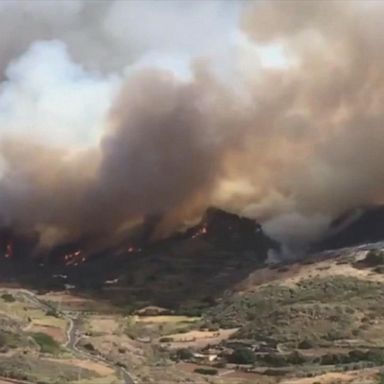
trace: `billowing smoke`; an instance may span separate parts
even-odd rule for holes
[[[350,208],[382,200],[384,189],[384,111],[384,76],[382,70],[384,62],[384,7],[380,2],[310,1],[276,1],[251,2],[133,2],[120,1],[102,2],[71,1],[59,2],[4,2],[0,4],[0,68],[3,80],[0,87],[0,130],[1,146],[0,217],[3,225],[38,231],[43,245],[80,237],[116,239],[139,223],[156,217],[156,236],[176,228],[183,221],[197,216],[210,204],[261,219],[271,234],[295,246],[318,236],[332,217]]]

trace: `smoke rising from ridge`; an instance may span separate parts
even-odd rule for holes
[[[381,21],[384,15],[384,6],[378,2],[265,1],[233,4],[228,8],[220,2],[187,2],[188,16],[177,2],[156,2],[158,8],[149,10],[144,2],[93,2],[70,1],[59,6],[61,14],[49,3],[6,2],[0,8],[0,35],[10,39],[0,38],[0,66],[3,78],[0,90],[0,131],[3,175],[0,184],[0,218],[4,224],[40,231],[43,245],[82,236],[117,236],[130,228],[131,223],[153,215],[159,216],[158,235],[163,234],[213,204],[260,219],[273,235],[299,243],[315,238],[333,216],[359,205],[382,201],[384,190],[384,113],[382,107],[384,100],[384,28]],[[278,47],[284,56],[278,66],[264,64],[259,52],[267,46]],[[148,61],[155,49],[171,59],[172,65],[166,70]],[[181,50],[187,59],[188,78],[180,77],[178,70],[184,71],[186,64],[178,62]],[[203,16],[214,20],[201,28],[197,21]],[[236,4],[240,17],[236,27],[232,13]],[[135,24],[135,16],[143,16],[149,23]],[[20,34],[11,34],[20,25]],[[225,22],[215,22],[223,14]]]

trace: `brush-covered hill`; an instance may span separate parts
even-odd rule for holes
[[[340,383],[347,382],[359,383],[362,379],[360,375],[370,367],[371,377],[364,382],[375,383],[377,374],[384,362],[384,252],[379,244],[366,249],[359,247],[330,252],[319,253],[303,261],[256,270],[240,283],[217,304],[205,312],[204,317],[207,327],[222,329],[238,329],[229,338],[220,344],[229,363],[235,350],[242,350],[244,355],[253,357],[247,362],[250,371],[284,377],[289,376],[314,377],[313,382],[322,382],[328,372],[355,372],[355,380],[347,373],[344,378],[340,376]]]

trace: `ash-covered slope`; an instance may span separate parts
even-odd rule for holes
[[[354,210],[343,215],[333,222],[327,236],[320,242],[316,246],[317,249],[333,249],[374,242],[384,241],[384,205],[378,205],[376,206],[371,206]]]

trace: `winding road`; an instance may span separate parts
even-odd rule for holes
[[[96,355],[88,353],[78,348],[77,344],[81,337],[80,334],[80,324],[79,313],[75,312],[75,316],[69,314],[62,311],[58,312],[56,308],[37,298],[33,292],[25,289],[18,289],[17,293],[33,304],[45,311],[53,310],[53,311],[57,312],[60,317],[68,321],[69,325],[67,332],[67,340],[64,345],[66,348],[70,349],[73,353],[81,358],[103,363],[111,367],[113,364],[101,355]],[[121,367],[113,368],[118,372],[118,376],[124,381],[124,384],[137,384],[137,382],[125,368]]]

